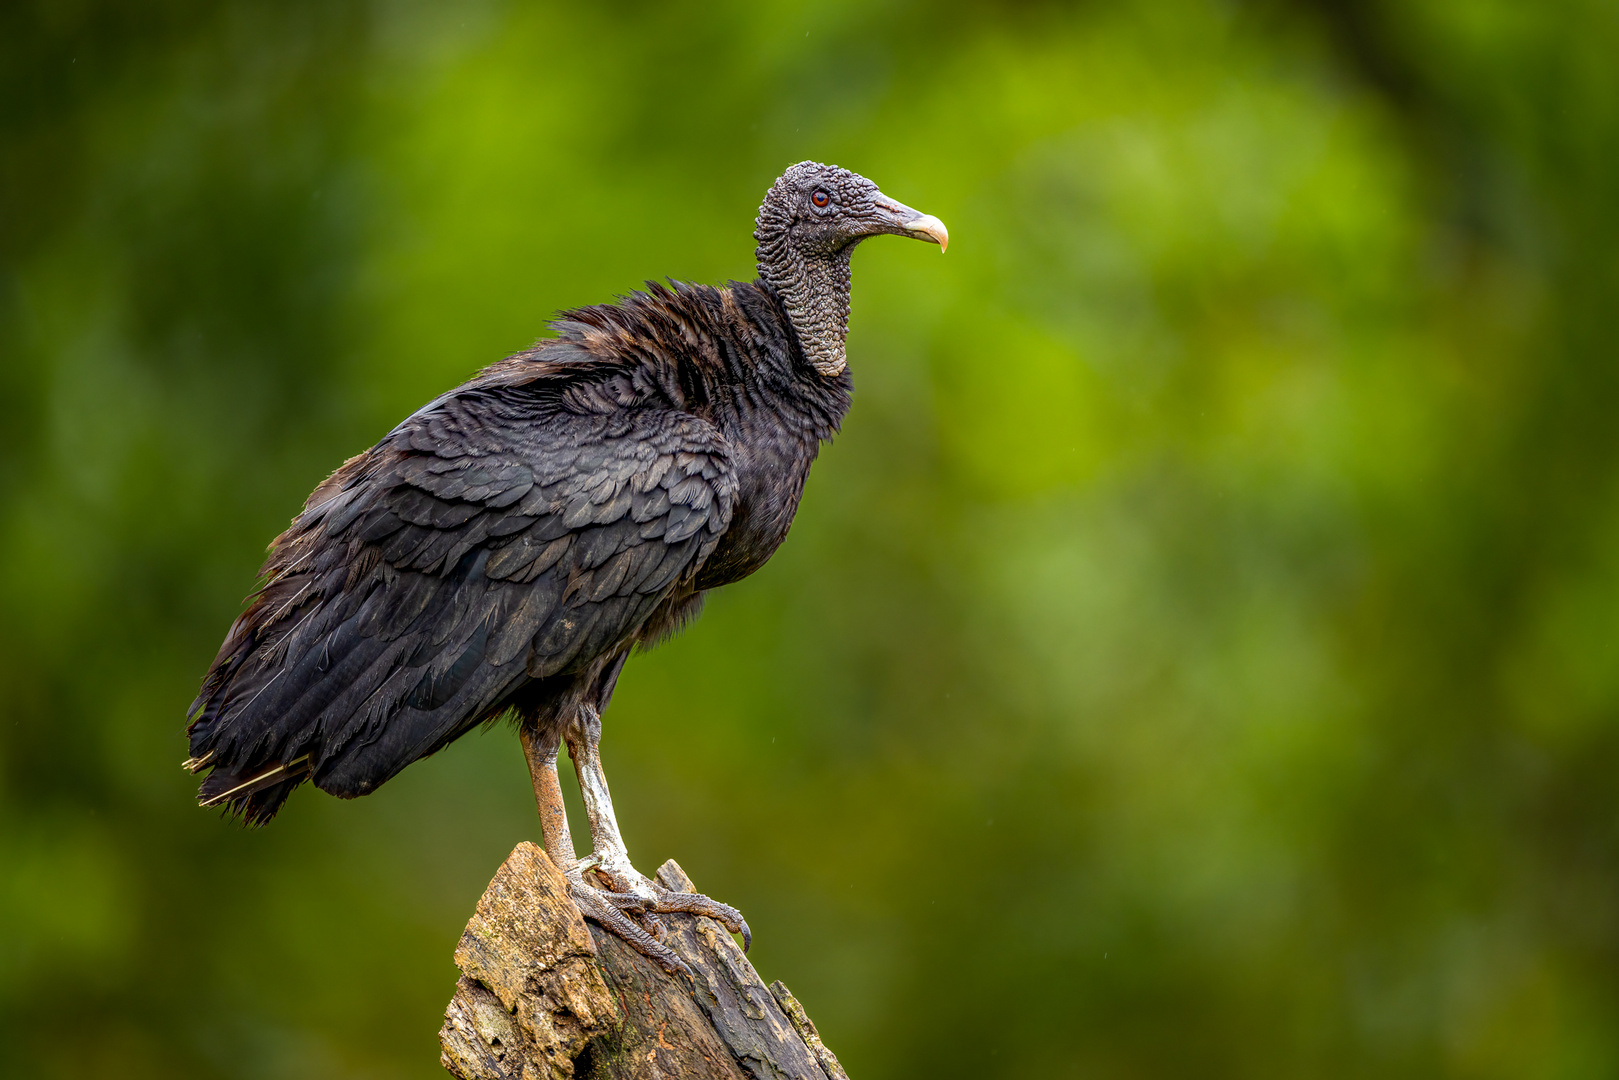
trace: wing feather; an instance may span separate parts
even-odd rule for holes
[[[585,414],[564,408],[565,396],[522,395],[470,384],[418,413],[326,482],[274,547],[264,572],[268,582],[233,628],[192,709],[192,757],[212,756],[203,794],[217,796],[246,779],[306,753],[314,783],[341,796],[364,793],[491,714],[525,681],[567,674],[633,639],[652,612],[694,576],[729,524],[737,488],[728,448],[712,425],[686,413],[654,407]],[[295,784],[251,785],[227,801],[251,820],[265,820]]]

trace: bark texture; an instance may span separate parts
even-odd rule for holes
[[[526,842],[518,846],[496,874],[465,931],[455,957],[462,973],[440,1034],[443,1066],[462,1080],[546,1080],[569,1077],[596,1080],[848,1080],[834,1055],[826,1049],[803,1009],[779,981],[767,988],[726,929],[709,919],[680,914],[660,915],[671,947],[695,972],[695,981],[670,974],[612,934],[587,924],[569,898],[566,879],[538,846]],[[697,890],[672,859],[657,874],[660,885],[680,891]]]
[[[462,1078],[545,1080],[575,1076],[573,1061],[591,1038],[609,1029],[621,1013],[598,967],[594,941],[569,895],[568,881],[536,844],[520,843],[501,867],[480,901],[454,955],[462,972],[440,1033],[443,1065]]]

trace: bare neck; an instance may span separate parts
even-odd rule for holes
[[[757,262],[760,278],[778,293],[806,358],[821,375],[831,377],[840,374],[847,365],[845,348],[850,306],[850,261],[853,245],[832,253],[807,255],[798,249],[785,230],[762,230],[758,236]]]

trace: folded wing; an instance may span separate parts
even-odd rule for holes
[[[574,673],[631,639],[657,607],[690,583],[730,522],[737,482],[723,440],[711,424],[669,409],[603,408],[599,396],[574,399],[540,389],[472,384],[422,410],[326,482],[272,548],[263,587],[234,625],[191,710],[192,765],[211,769],[201,795],[255,822],[267,820],[302,778],[342,797],[363,794],[493,714],[526,682]]]

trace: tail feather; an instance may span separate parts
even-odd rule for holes
[[[268,821],[297,785],[307,779],[310,769],[309,754],[263,770],[249,776],[216,768],[205,778],[199,790],[198,801],[201,807],[225,806],[230,813],[240,816],[246,824],[255,825]]]

